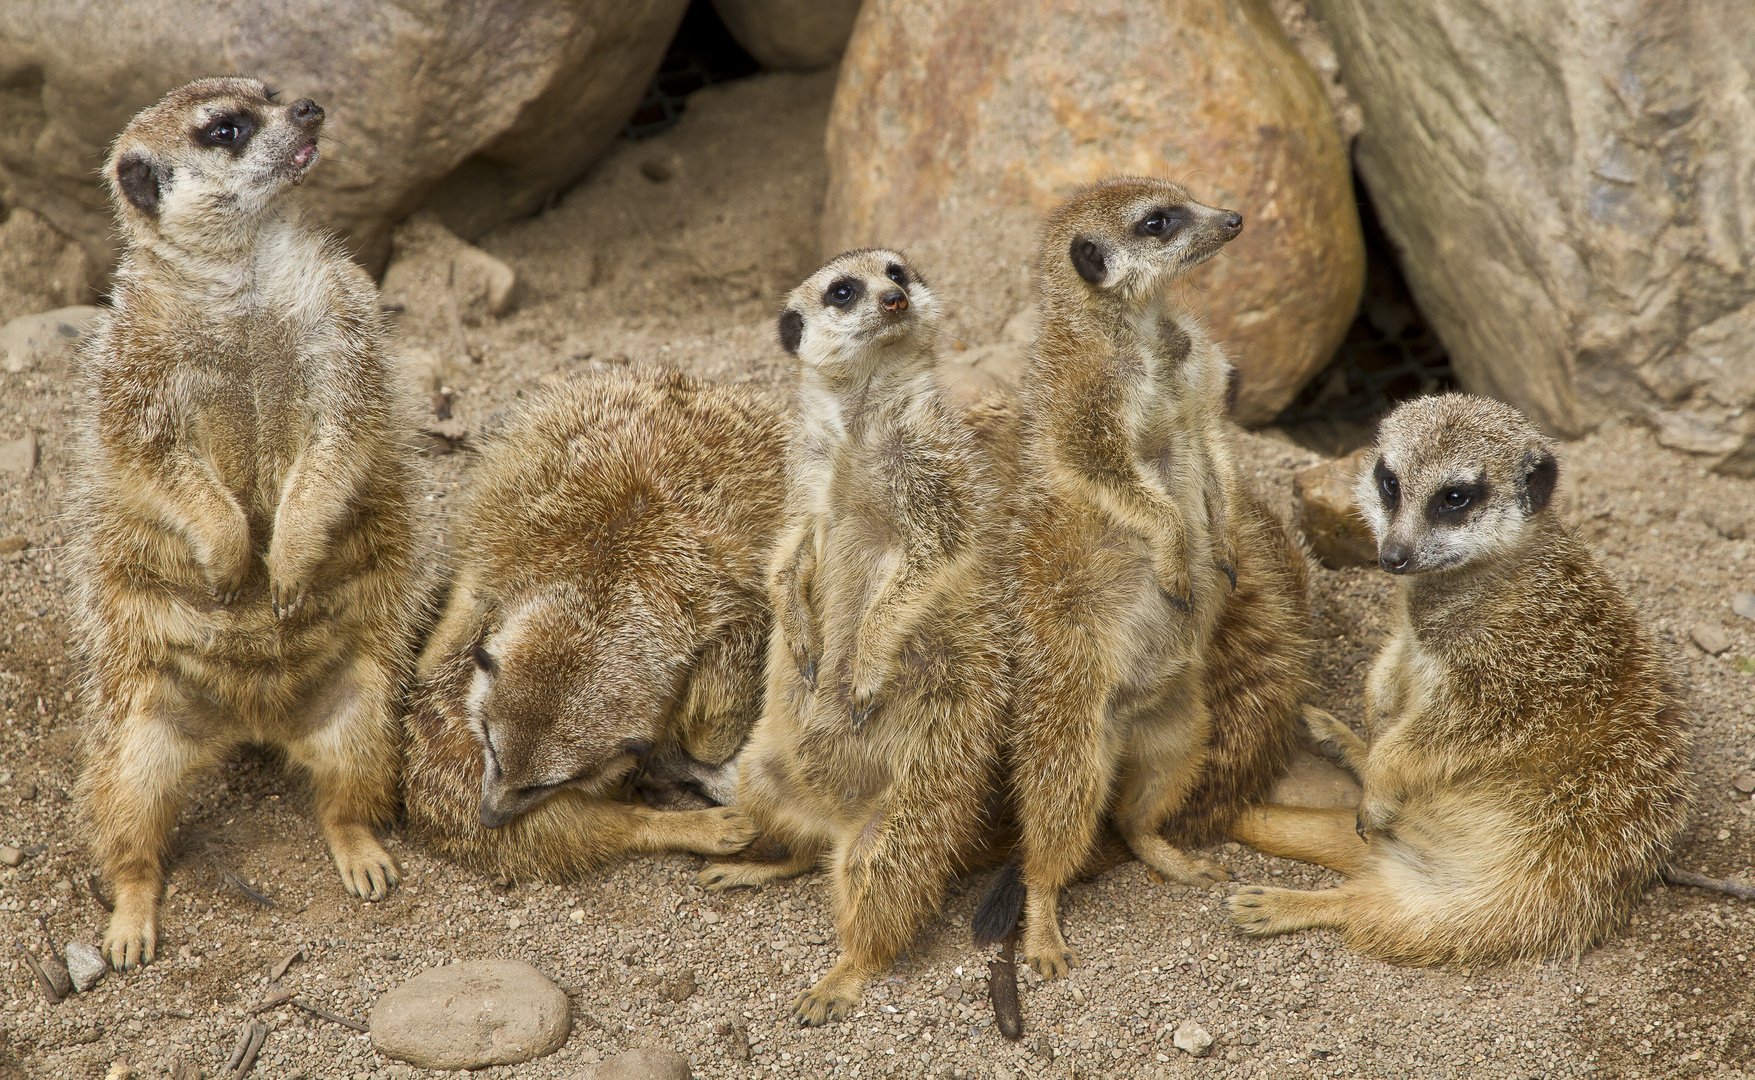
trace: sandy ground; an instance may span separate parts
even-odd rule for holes
[[[0,378],[0,441],[38,432],[42,461],[26,479],[0,473],[0,537],[26,535],[30,550],[0,566],[0,841],[31,852],[21,866],[0,871],[0,1077],[99,1077],[124,1060],[142,1077],[166,1077],[179,1056],[218,1077],[246,1012],[263,997],[268,966],[303,947],[285,983],[320,1008],[363,1020],[377,995],[432,964],[481,956],[525,958],[575,994],[574,1035],[554,1056],[483,1076],[586,1077],[592,1061],[625,1048],[660,1044],[691,1056],[696,1076],[1735,1077],[1755,1068],[1750,971],[1755,908],[1720,896],[1654,886],[1626,933],[1578,962],[1435,971],[1399,969],[1352,955],[1327,931],[1244,941],[1220,922],[1222,891],[1154,884],[1136,862],[1071,889],[1065,930],[1088,962],[1063,983],[1024,980],[1025,1040],[1002,1041],[985,1002],[986,957],[968,944],[967,919],[979,882],[968,883],[851,1020],[818,1031],[794,1028],[785,1006],[828,966],[835,947],[822,878],[719,896],[692,887],[695,857],[638,860],[566,886],[498,883],[430,858],[393,836],[408,884],[378,905],[346,898],[315,830],[306,787],[267,756],[248,754],[197,786],[181,820],[157,964],[53,1007],[42,1000],[15,948],[98,940],[104,915],[85,883],[92,866],[74,832],[69,798],[79,761],[59,514],[71,405],[65,366]],[[543,216],[493,232],[482,245],[519,270],[525,289],[517,312],[480,328],[404,327],[405,339],[447,352],[458,418],[477,431],[543,383],[631,362],[663,361],[713,378],[782,384],[771,320],[780,296],[814,267],[824,176],[820,138],[831,85],[826,76],[750,78],[696,95],[682,125],[645,143],[623,144],[589,179]],[[1674,651],[1698,709],[1700,808],[1677,857],[1684,867],[1748,881],[1755,861],[1755,806],[1730,781],[1755,766],[1754,666],[1755,623],[1730,613],[1731,594],[1752,587],[1755,483],[1707,475],[1695,459],[1660,448],[1644,429],[1617,425],[1564,448],[1575,483],[1573,518]],[[1313,601],[1321,645],[1321,705],[1358,719],[1364,677],[1386,621],[1391,582],[1376,571],[1315,571]],[[255,1074],[267,1078],[409,1077],[345,1028],[285,1009],[263,1013],[272,1028]],[[1242,449],[1258,484],[1288,513],[1291,471],[1318,459],[1286,441],[1248,435]],[[1319,887],[1333,875],[1226,845],[1213,853],[1244,881]],[[426,497],[436,531],[470,456],[429,455]],[[1197,1061],[1172,1047],[1170,1030],[1192,1017],[1217,1039],[1210,1057]],[[1711,658],[1688,641],[1703,624],[1727,631],[1731,649]],[[264,909],[225,883],[234,873],[276,902]],[[685,998],[674,987],[684,971],[699,985]]]

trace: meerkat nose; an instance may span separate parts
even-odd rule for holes
[[[1233,237],[1240,233],[1243,222],[1241,214],[1235,211],[1228,211],[1223,221],[1223,227],[1228,234]]]
[[[884,311],[891,313],[899,313],[906,310],[908,306],[908,300],[906,295],[899,291],[895,291],[881,297],[880,303]]]
[[[1381,551],[1379,562],[1384,569],[1393,574],[1407,573],[1413,553],[1406,547],[1402,545],[1393,545]]]
[[[321,122],[325,115],[324,110],[311,99],[305,98],[297,101],[290,106],[291,115],[294,121],[301,126],[309,127]]]

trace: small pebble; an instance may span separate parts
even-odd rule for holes
[[[1213,1044],[1213,1038],[1200,1024],[1191,1018],[1183,1021],[1174,1031],[1172,1041],[1175,1047],[1197,1058],[1207,1056]]]
[[[1734,595],[1732,599],[1731,606],[1733,613],[1745,619],[1755,620],[1755,593],[1742,592]]]
[[[66,964],[73,986],[82,993],[92,990],[109,970],[107,962],[98,948],[86,942],[68,942],[65,950]]]
[[[1733,779],[1732,786],[1738,791],[1745,794],[1755,793],[1755,772],[1745,772]]]
[[[1712,656],[1718,656],[1730,648],[1732,642],[1727,632],[1718,626],[1711,624],[1702,624],[1693,628],[1690,632],[1691,639],[1702,651]]]
[[[21,849],[8,845],[0,845],[0,863],[10,867],[15,867],[21,864],[24,858],[24,854]]]

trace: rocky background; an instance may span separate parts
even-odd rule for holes
[[[1237,357],[1246,467],[1323,558],[1313,581],[1322,706],[1358,720],[1363,680],[1387,619],[1388,579],[1367,567],[1346,485],[1375,416],[1397,399],[1458,385],[1502,395],[1566,436],[1561,503],[1674,652],[1698,711],[1700,808],[1677,861],[1687,869],[1750,883],[1755,864],[1755,658],[1750,303],[1749,18],[1736,4],[1320,1],[980,5],[943,0],[492,3],[91,4],[18,0],[0,39],[0,1077],[402,1077],[480,1065],[484,1076],[1379,1077],[1748,1077],[1752,1071],[1749,904],[1656,885],[1627,933],[1576,962],[1425,972],[1362,961],[1326,932],[1244,942],[1218,921],[1220,895],[1164,885],[1133,863],[1073,889],[1066,929],[1091,962],[1062,984],[1024,979],[1025,1041],[999,1039],[986,1004],[986,959],[966,943],[971,881],[849,1023],[800,1033],[784,1009],[834,953],[823,880],[723,896],[694,890],[692,857],[637,860],[568,886],[478,878],[391,839],[410,882],[382,905],[358,905],[338,890],[300,781],[251,753],[199,784],[182,819],[159,963],[123,979],[90,964],[104,915],[69,811],[79,732],[60,523],[76,344],[100,312],[113,252],[96,167],[128,115],[188,77],[241,70],[326,105],[334,137],[301,196],[380,276],[411,398],[420,402],[428,539],[439,544],[478,435],[553,381],[640,362],[786,390],[772,319],[783,294],[842,245],[907,243],[959,314],[945,351],[952,388],[974,390],[1012,378],[1032,333],[1025,256],[1040,213],[1068,188],[1109,170],[1163,173],[1246,216],[1246,234],[1184,290]],[[1249,882],[1332,883],[1332,874],[1225,845],[1208,853]],[[1342,804],[1354,789],[1310,758],[1288,779],[1288,797]]]

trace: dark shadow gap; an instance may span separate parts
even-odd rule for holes
[[[660,133],[678,122],[689,95],[704,87],[756,74],[760,64],[735,41],[709,0],[692,0],[658,70],[622,132],[625,137],[636,140]]]
[[[1372,441],[1378,420],[1398,403],[1418,396],[1460,389],[1445,348],[1415,303],[1399,264],[1399,256],[1383,229],[1361,176],[1353,176],[1366,252],[1366,283],[1358,314],[1328,366],[1313,378],[1273,423],[1300,445],[1329,456],[1341,456]]]

